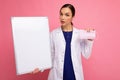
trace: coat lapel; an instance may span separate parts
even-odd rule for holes
[[[66,44],[63,33],[61,27],[60,27],[57,32],[57,36],[59,37],[61,45],[62,43],[65,44]]]
[[[61,27],[60,27],[57,32],[57,35],[62,42],[62,43],[66,44],[63,33]],[[73,27],[73,30],[71,43],[72,44],[75,38],[74,39],[75,36],[78,32],[77,33],[76,28]]]

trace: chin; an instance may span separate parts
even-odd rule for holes
[[[67,26],[65,24],[61,24],[61,26]]]

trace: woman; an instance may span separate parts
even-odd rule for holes
[[[80,30],[75,28],[73,25],[72,21],[75,15],[75,8],[70,4],[66,4],[62,6],[60,10],[60,17],[61,27],[60,27],[56,29],[51,32],[51,43],[52,63],[53,67],[51,69],[49,73],[48,80],[84,80],[83,73],[81,57],[81,53],[85,58],[89,58],[91,52],[93,41],[92,39],[80,39]],[[92,30],[90,29],[85,30],[89,32]]]

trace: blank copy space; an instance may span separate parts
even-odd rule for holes
[[[46,69],[51,68],[52,65],[51,64],[50,42],[49,33],[49,29],[48,18],[46,17],[12,17],[11,20],[12,24],[13,40],[14,44],[14,48],[16,67],[17,74],[23,74],[28,73],[32,71],[36,68],[42,69]]]

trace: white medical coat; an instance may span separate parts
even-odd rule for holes
[[[56,29],[51,32],[51,50],[52,54],[51,52],[52,58],[52,67],[49,73],[48,80],[63,80],[64,61],[65,49],[66,44],[63,33],[61,27],[60,27]],[[74,71],[76,79],[77,80],[84,80],[83,71],[82,67],[81,54],[86,58],[90,58],[89,57],[91,53],[93,41],[85,40],[80,39],[80,30],[75,28],[76,27],[73,27],[73,31],[71,43],[71,55],[73,66]]]

